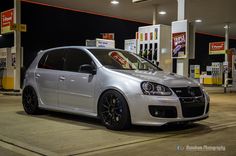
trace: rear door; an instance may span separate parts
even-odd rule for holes
[[[50,106],[54,106],[58,105],[58,86],[59,76],[60,72],[62,72],[64,65],[64,50],[62,49],[56,49],[58,50],[53,50],[48,52],[43,55],[39,62],[38,67],[35,72],[35,78],[36,80],[38,93],[42,104],[45,105]]]
[[[87,112],[92,112],[94,107],[93,105],[94,103],[94,88],[96,84],[96,82],[97,76],[88,73],[84,73],[80,72],[80,66],[86,64],[92,64],[93,62],[89,55],[84,51],[79,49],[71,48],[70,48],[66,50],[66,52],[65,71],[58,76],[62,79],[60,79],[59,86],[59,103],[60,107],[63,107],[76,110]]]

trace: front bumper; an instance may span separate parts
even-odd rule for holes
[[[169,96],[154,96],[142,95],[138,95],[131,97],[128,101],[130,109],[131,116],[131,120],[132,124],[139,125],[148,125],[159,126],[164,125],[170,123],[186,122],[202,120],[208,117],[209,107],[209,99],[205,92],[203,98],[205,99],[199,105],[195,103],[196,104],[194,104],[190,102],[186,104],[181,101],[181,99],[175,95]],[[155,105],[158,111],[155,116],[155,111],[151,111],[150,108],[151,107],[155,108]],[[187,111],[190,110],[190,112]]]

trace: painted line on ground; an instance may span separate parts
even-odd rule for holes
[[[172,134],[166,135],[159,137],[144,139],[140,139],[119,144],[110,146],[106,146],[95,148],[84,150],[72,151],[74,152],[60,154],[46,150],[23,143],[13,139],[8,138],[4,136],[0,135],[0,146],[4,148],[8,149],[14,152],[25,155],[40,156],[46,156],[50,155],[51,156],[58,155],[73,156],[84,155],[88,155],[105,152],[113,150],[120,149],[126,147],[130,147],[157,141],[172,137],[179,136],[185,136],[190,134],[190,133],[185,134],[186,130],[181,133],[177,134]],[[214,131],[223,129],[227,128],[236,127],[236,122],[227,122],[229,123],[225,123],[209,126],[210,130]],[[205,131],[203,130],[200,131],[191,133],[191,134],[201,132]]]
[[[12,148],[11,148],[13,152],[17,152],[17,149],[19,149],[19,148],[26,152],[26,151],[42,156],[58,156],[58,154],[50,151],[46,150],[36,147],[33,146],[10,138],[0,135],[0,143],[6,147],[7,147],[6,145],[6,144],[10,145],[8,147],[13,147],[13,146],[17,148]],[[16,151],[14,151],[15,149]]]
[[[177,134],[166,135],[166,136],[154,138],[148,139],[144,139],[139,141],[133,142],[127,142],[119,145],[103,147],[104,148],[96,148],[85,151],[78,151],[77,154],[74,150],[74,154],[69,154],[66,156],[72,156],[85,155],[83,156],[90,155],[94,155],[99,153],[108,152],[108,151],[121,149],[125,147],[131,147],[135,146],[149,143],[166,139],[166,138],[178,136],[186,136],[190,134],[190,133],[189,133],[185,134],[186,131],[183,131],[183,133]],[[236,127],[236,122],[229,122],[231,123],[226,123],[210,126],[209,127],[211,131],[215,131],[227,128]],[[208,131],[208,129],[207,129],[192,133],[191,134],[197,133],[205,131]]]
[[[64,154],[67,156],[72,156],[85,155],[95,153],[93,154],[100,153],[105,151],[109,151],[114,149],[123,148],[124,146],[128,147],[140,144],[149,142],[161,139],[169,138],[170,137],[180,135],[178,134],[169,134],[171,135],[167,135],[160,137],[156,138],[155,136],[155,138],[143,139],[132,141],[127,142],[115,145],[109,146],[110,145],[98,148],[95,148],[87,150],[80,150],[76,152],[77,151],[72,152],[69,154]]]
[[[2,141],[0,141],[0,147],[4,148],[10,151],[14,152],[18,154],[29,156],[41,156],[43,155],[30,151],[25,149],[21,147],[16,146]]]
[[[227,128],[236,127],[236,122],[228,122],[230,123],[226,123],[215,125],[210,126],[210,128],[214,131],[215,130],[219,130]]]

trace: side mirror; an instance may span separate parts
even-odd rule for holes
[[[94,66],[89,64],[83,64],[85,65],[81,65],[79,71],[83,73],[91,73],[89,74],[95,75],[96,74],[96,70]]]

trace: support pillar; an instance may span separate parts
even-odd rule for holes
[[[14,33],[14,49],[16,52],[16,66],[14,80],[14,90],[16,91],[20,91],[20,85],[21,69],[21,32],[19,30],[15,30]],[[21,24],[21,0],[14,0],[14,23],[18,25]]]
[[[186,9],[185,0],[177,0],[178,4],[178,11],[177,18],[178,22],[180,20],[185,20],[185,11]]]
[[[177,59],[177,74],[182,75],[188,77],[189,61],[189,55],[187,55],[187,58],[183,59]],[[185,15],[186,5],[185,0],[177,0],[178,4],[178,17],[177,15],[178,19],[176,20],[180,21],[181,20],[185,20]],[[186,49],[187,51],[189,50],[187,49]]]
[[[229,24],[226,24],[224,28],[225,28],[225,50],[228,50],[229,48]],[[226,93],[227,89],[226,91],[228,83],[228,68],[225,68],[227,69],[223,71],[225,71],[224,74],[224,93]],[[225,56],[225,63],[228,67],[228,57],[226,53]]]
[[[157,19],[158,9],[158,5],[154,5],[153,10],[153,25],[156,25],[157,23]]]

